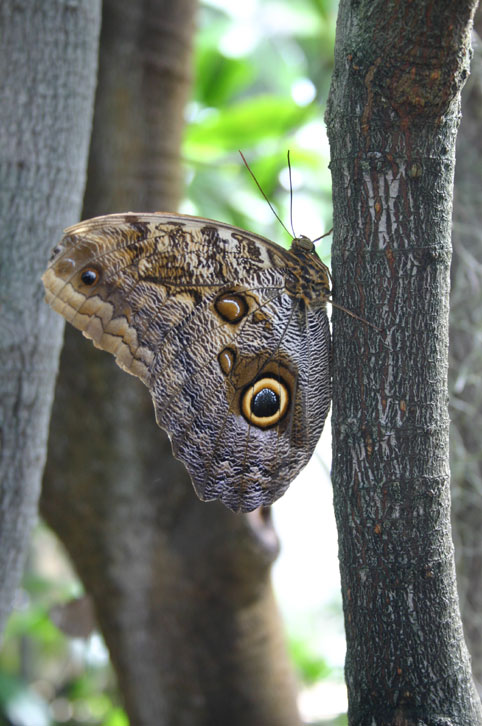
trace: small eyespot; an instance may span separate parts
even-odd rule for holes
[[[290,398],[288,388],[284,381],[268,376],[259,379],[245,389],[242,395],[241,408],[243,415],[248,422],[260,428],[265,429],[275,425],[285,416],[289,408]]]
[[[81,276],[81,280],[85,285],[90,286],[95,285],[100,279],[100,274],[97,269],[92,267],[88,267],[82,271]]]
[[[229,376],[233,369],[236,357],[235,351],[231,348],[227,347],[228,348],[223,349],[218,356],[218,360],[220,367],[222,371],[225,376]]]
[[[51,252],[50,257],[50,261],[52,261],[62,250],[63,249],[61,245],[59,243]]]
[[[217,298],[214,303],[215,309],[222,319],[229,323],[239,323],[245,316],[248,312],[249,308],[245,298],[241,294],[233,292],[234,293],[224,293]]]

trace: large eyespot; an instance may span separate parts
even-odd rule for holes
[[[245,298],[241,294],[233,292],[228,292],[221,295],[215,300],[214,305],[217,312],[224,321],[231,323],[237,323],[241,321],[248,312],[249,308]]]
[[[290,401],[289,390],[286,384],[281,380],[267,375],[251,384],[243,391],[241,402],[241,408],[243,415],[249,423],[263,429],[276,425],[286,414],[288,410]]]
[[[80,276],[82,283],[88,286],[92,286],[98,283],[100,279],[100,272],[96,268],[92,267],[86,267],[82,272]]]

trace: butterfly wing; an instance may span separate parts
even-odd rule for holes
[[[310,458],[323,427],[330,400],[329,330],[323,297],[310,299],[296,292],[296,256],[269,241],[230,226],[198,218],[163,213],[111,215],[94,219],[68,228],[43,277],[47,302],[98,346],[114,354],[120,366],[143,381],[152,394],[158,424],[168,432],[175,456],[185,463],[200,499],[220,499],[232,510],[248,511],[276,500]]]

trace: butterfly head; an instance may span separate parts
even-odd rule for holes
[[[302,299],[309,305],[314,304],[324,304],[330,293],[330,278],[328,269],[318,256],[314,243],[310,238],[302,235],[292,239],[291,251],[297,261],[291,268],[291,278],[287,283],[287,289],[288,293]]]
[[[304,235],[300,235],[292,240],[292,249],[296,254],[298,251],[311,253],[315,252],[315,246],[312,240]]]

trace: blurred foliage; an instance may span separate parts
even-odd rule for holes
[[[291,227],[287,151],[292,153],[293,223],[296,231],[316,238],[331,226],[331,182],[328,169],[328,147],[322,119],[331,76],[337,0],[301,0],[295,4],[282,0],[245,0],[244,4],[226,0],[204,0],[199,13],[195,53],[195,80],[192,99],[187,108],[184,152],[186,195],[182,208],[184,212],[227,221],[288,245],[291,237],[280,227],[237,152],[241,148],[256,178],[287,227]],[[0,658],[0,726],[79,726],[84,725],[129,726],[120,704],[105,648],[97,633],[85,638],[68,638],[52,623],[51,608],[81,594],[80,583],[68,568],[60,547],[42,526],[36,535],[22,590],[6,630]],[[291,649],[301,680],[307,685],[332,674],[322,657],[313,652],[305,638],[293,638]],[[321,243],[320,254],[325,257],[329,245]]]
[[[302,683],[308,685],[315,683],[332,675],[333,672],[325,659],[317,652],[306,638],[292,637],[289,642],[289,647],[290,653],[295,664]]]
[[[334,719],[325,720],[317,722],[316,724],[312,724],[312,726],[348,726],[347,714],[343,714]]]
[[[39,526],[35,534],[22,589],[18,595],[15,609],[8,621],[0,654],[0,726],[59,726],[64,723],[73,726],[99,725],[108,726],[128,726],[128,720],[118,703],[114,677],[108,662],[108,655],[99,635],[95,632],[87,638],[70,638],[58,629],[52,619],[53,609],[81,595],[81,585],[69,566],[67,557],[58,541],[44,526]]]
[[[328,169],[329,155],[323,120],[331,73],[337,3],[333,0],[305,0],[295,4],[262,0],[240,4],[212,0],[201,7],[195,53],[196,70],[192,101],[188,106],[184,148],[187,182],[186,198],[182,211],[228,222],[266,236],[282,244],[289,244],[291,235],[285,234],[242,163],[238,150],[242,150],[263,191],[275,207],[286,226],[290,229],[289,185],[286,152],[290,150],[293,169],[293,221],[295,231],[315,238],[331,227],[331,180]],[[321,252],[325,258],[329,245],[322,245]],[[300,230],[301,221],[309,227]]]

